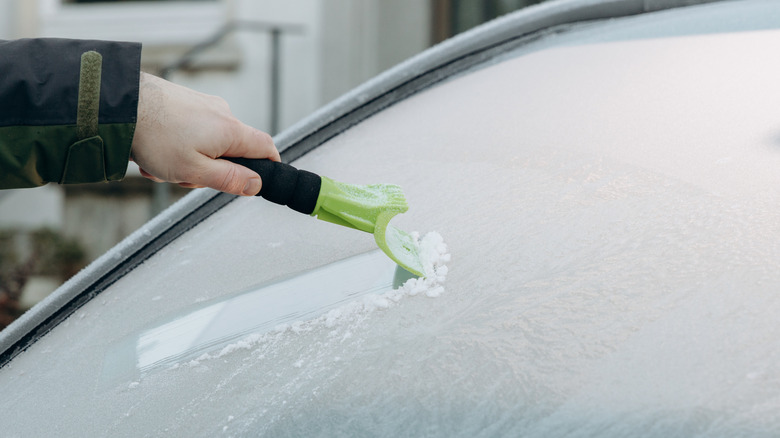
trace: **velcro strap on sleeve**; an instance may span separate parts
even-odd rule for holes
[[[103,141],[99,134],[99,115],[102,61],[102,57],[98,52],[89,51],[82,54],[81,59],[76,122],[78,141],[69,146],[62,176],[60,180],[61,184],[100,182],[106,181],[104,145]]]
[[[93,51],[89,51],[82,54],[81,59],[78,97],[77,118],[78,137],[80,140],[99,135],[98,134],[100,94],[102,66],[102,56],[97,52]]]

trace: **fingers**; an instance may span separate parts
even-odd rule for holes
[[[139,170],[142,176],[155,182],[160,183],[167,182],[163,180],[152,175],[139,167]],[[181,182],[177,184],[184,188],[203,188],[204,186],[187,182]]]
[[[185,182],[180,182],[182,183],[178,183],[178,185],[184,188],[188,188],[192,189],[197,188],[203,188],[204,186],[196,184]]]
[[[256,158],[261,159],[266,158],[275,161],[281,161],[280,155],[270,135],[264,132],[237,121],[235,136],[235,140],[222,155],[232,157]]]
[[[142,176],[156,182],[163,182],[168,181],[178,183],[181,187],[192,188],[208,187],[221,191],[237,195],[248,196],[254,196],[259,192],[262,185],[261,177],[252,170],[225,160],[211,158],[209,155],[190,150],[184,154],[187,158],[179,157],[180,161],[172,170],[169,176],[161,178],[139,167]],[[275,146],[271,137],[267,134],[242,123],[238,122],[232,126],[238,131],[233,133],[237,140],[231,143],[225,152],[217,156],[238,156],[250,158],[265,158],[280,162],[280,155]]]
[[[209,159],[203,156],[208,159],[206,171],[202,173],[201,178],[187,180],[221,191],[242,196],[254,196],[260,191],[262,184],[260,176],[255,172],[243,166],[222,159]],[[234,126],[234,140],[220,156],[268,159],[275,161],[281,161],[280,155],[270,135],[264,132],[244,124],[237,120]]]
[[[225,160],[217,159],[216,160],[203,156],[201,165],[205,166],[205,171],[188,179],[192,183],[185,183],[193,186],[206,187],[232,194],[244,196],[253,196],[260,192],[262,184],[260,176],[255,172],[245,167]]]
[[[243,166],[224,160],[216,159],[209,162],[209,170],[204,173],[204,180],[198,182],[204,185],[224,192],[245,196],[254,196],[260,191],[262,184],[260,176],[253,171]],[[266,159],[281,161],[280,155],[270,135],[264,132],[239,122],[236,126],[235,140],[221,156]]]

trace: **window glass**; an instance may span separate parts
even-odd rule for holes
[[[776,29],[780,20],[780,10],[774,0],[726,1],[718,4],[707,4],[659,11],[652,14],[642,14],[624,17],[617,20],[597,21],[587,21],[563,26],[565,31],[552,32],[543,38],[534,38],[529,41],[524,41],[515,49],[506,50],[505,54],[494,56],[491,62],[501,62],[506,59],[555,47],[669,37]],[[483,64],[476,68],[484,68]]]
[[[163,368],[176,367],[180,364],[228,354],[237,348],[249,348],[269,332],[286,330],[291,325],[323,316],[325,323],[338,319],[348,303],[353,311],[386,306],[384,295],[400,288],[413,275],[396,265],[380,250],[374,250],[266,284],[257,286],[245,291],[184,310],[182,314],[168,317],[117,343],[108,350],[104,361],[103,384],[136,380],[142,375]],[[159,296],[152,299],[162,300]]]
[[[243,327],[242,316],[216,317],[229,303],[322,271],[336,272],[375,250],[372,236],[305,217],[259,199],[239,199],[223,208],[111,286],[1,370],[3,429],[15,435],[87,436],[259,436],[556,436],[574,434],[593,436],[772,436],[780,433],[778,364],[780,257],[780,127],[776,110],[780,94],[779,30],[603,43],[543,50],[487,67],[412,96],[357,125],[297,161],[295,165],[350,183],[392,182],[403,186],[411,209],[393,221],[403,230],[440,232],[452,253],[443,293],[434,300],[422,294],[384,302],[372,309],[313,304],[325,313],[288,323],[284,330],[267,330],[174,358],[204,332],[190,318],[199,315],[212,324]],[[305,312],[342,274],[292,299],[295,311]],[[175,349],[158,349],[179,323],[185,330]],[[243,309],[266,321],[261,299]],[[379,275],[388,281],[393,266]],[[124,362],[132,372],[117,371]]]

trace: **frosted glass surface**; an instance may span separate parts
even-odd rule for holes
[[[780,20],[780,10],[775,0],[720,0],[715,4],[706,4],[658,11],[652,14],[641,14],[622,18],[618,20],[612,20],[578,23],[566,32],[553,34],[530,42],[503,56],[499,56],[496,60],[501,60],[518,55],[552,47],[653,38],[670,37],[776,29]]]
[[[780,293],[780,31],[763,31],[613,43],[545,50],[495,65],[416,95],[363,122],[294,164],[349,183],[396,183],[403,187],[411,209],[393,222],[406,231],[439,231],[453,254],[443,293],[437,298],[411,296],[372,307],[353,306],[267,332],[208,355],[119,381],[101,381],[107,351],[124,339],[163,320],[251,287],[373,250],[372,236],[306,218],[256,198],[235,201],[140,266],[0,371],[2,433],[23,436],[217,436],[541,436],[777,436],[780,432]]]

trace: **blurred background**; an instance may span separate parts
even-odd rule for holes
[[[134,0],[0,0],[0,39],[50,37],[137,41],[143,42],[142,69],[188,87],[225,98],[236,116],[244,122],[274,135],[369,78],[443,40],[499,16],[543,0]],[[67,186],[54,184],[34,189],[0,191],[0,329],[166,207],[186,194],[186,190],[170,184],[156,184],[142,178],[132,162],[124,182]]]

